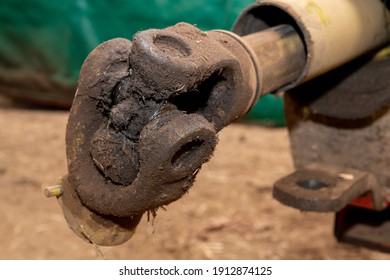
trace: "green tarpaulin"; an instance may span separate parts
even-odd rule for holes
[[[251,4],[254,0],[199,0],[195,1],[181,0],[72,0],[53,1],[41,0],[1,0],[0,8],[0,93],[28,99],[37,100],[41,103],[49,103],[58,105],[69,106],[76,88],[80,68],[85,58],[91,50],[101,43],[112,38],[121,37],[131,39],[135,32],[151,28],[163,28],[183,21],[197,25],[201,30],[220,29],[230,29],[234,21],[242,9]],[[262,101],[273,107],[272,111],[281,111],[281,101],[271,96]],[[279,117],[267,114],[270,120],[276,120],[275,124],[280,124]]]

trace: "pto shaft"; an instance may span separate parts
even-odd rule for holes
[[[64,177],[61,188],[47,190],[48,194],[58,195],[66,219],[76,234],[92,243],[111,246],[123,243],[132,236],[144,212],[156,213],[157,209],[181,198],[191,187],[202,164],[210,159],[217,143],[217,133],[223,128],[242,116],[266,93],[286,90],[330,70],[388,42],[390,37],[388,10],[381,0],[337,0],[297,1],[267,0],[258,2],[246,9],[236,22],[233,32],[218,30],[203,32],[191,25],[182,23],[160,30],[152,29],[137,33],[131,41],[124,39],[113,39],[98,46],[86,59],[82,67],[77,91],[73,103],[67,127],[66,139],[68,166],[68,175]]]

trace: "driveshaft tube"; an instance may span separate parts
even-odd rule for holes
[[[257,4],[243,14],[235,28],[240,36],[228,31],[218,30],[203,32],[191,25],[183,23],[161,30],[153,29],[137,33],[132,42],[125,39],[114,39],[100,45],[89,55],[82,66],[78,87],[68,121],[66,136],[68,175],[64,177],[62,184],[63,193],[59,198],[67,222],[76,234],[92,243],[109,246],[121,244],[131,237],[143,214],[149,211],[154,212],[159,208],[181,198],[191,187],[202,164],[210,159],[217,143],[217,132],[246,113],[263,94],[288,88],[316,74],[310,63],[315,61],[306,31],[302,31],[299,21],[281,8],[281,21],[262,22],[258,17],[263,14],[257,9],[269,9],[268,5]],[[247,26],[246,18],[253,23],[252,29]],[[318,73],[325,70],[317,65]],[[382,43],[383,38],[371,46]],[[335,68],[341,60],[333,62]]]

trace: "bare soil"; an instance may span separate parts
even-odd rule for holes
[[[390,259],[390,255],[337,242],[333,235],[333,214],[304,213],[281,204],[272,198],[272,184],[279,178],[294,171],[290,154],[287,129],[281,128],[270,128],[242,123],[236,123],[222,130],[219,136],[220,140],[213,158],[201,170],[194,185],[185,197],[167,206],[165,211],[159,210],[156,219],[148,222],[145,215],[134,236],[129,242],[117,247],[98,247],[85,243],[68,228],[56,199],[43,196],[42,188],[55,184],[59,177],[67,173],[64,138],[68,111],[45,110],[34,108],[24,108],[0,99],[0,259],[212,259]]]

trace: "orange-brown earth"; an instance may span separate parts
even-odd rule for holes
[[[194,185],[186,196],[166,207],[166,211],[159,210],[153,224],[143,218],[133,238],[122,246],[97,248],[80,239],[68,228],[56,199],[43,196],[42,188],[55,184],[58,178],[67,173],[64,138],[68,112],[63,111],[22,108],[1,98],[0,106],[0,259],[210,259],[390,259],[390,255],[339,243],[333,237],[333,214],[304,213],[280,204],[272,198],[272,186],[275,180],[290,173],[293,169],[289,148],[288,135],[286,128],[269,128],[241,123],[234,124],[222,130],[216,152],[211,161],[204,165]]]

